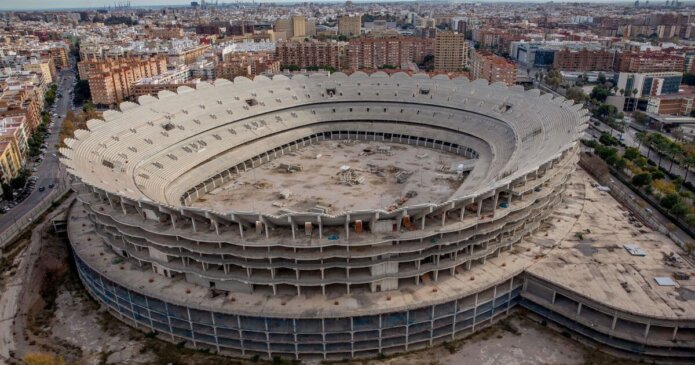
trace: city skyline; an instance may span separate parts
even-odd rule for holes
[[[12,11],[73,10],[85,9],[106,8],[113,7],[119,4],[127,3],[129,1],[93,0],[30,0],[22,1],[21,4],[8,0],[3,0],[0,4],[0,11]],[[138,8],[177,6],[176,7],[191,5],[191,1],[184,0],[130,0],[130,6]],[[494,0],[472,1],[455,0],[449,2],[454,3],[482,4],[487,3],[512,3],[543,4],[548,2],[538,1],[527,2],[522,0]],[[613,2],[609,0],[587,0],[585,1],[571,1],[566,3],[593,3],[632,4],[632,1],[621,1]],[[278,3],[283,5],[297,3],[304,3],[303,1],[291,0],[255,0],[255,3]],[[355,0],[354,3],[393,3],[393,1],[387,1],[375,0],[369,1]],[[323,0],[318,3],[331,4],[345,2],[342,0]],[[220,4],[234,4],[238,1],[230,0],[219,1]],[[402,3],[417,2],[414,0],[398,0]],[[664,1],[652,1],[651,4],[658,4]],[[445,3],[448,1],[435,1],[430,3]],[[250,3],[254,1],[240,1],[243,3]]]

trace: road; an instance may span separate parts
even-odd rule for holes
[[[629,147],[639,147],[641,154],[645,157],[649,156],[648,158],[653,162],[668,171],[675,175],[685,178],[686,171],[685,168],[675,162],[671,165],[671,160],[669,160],[667,156],[663,156],[660,161],[659,155],[655,150],[651,150],[637,140],[636,134],[640,132],[632,127],[628,127],[625,133],[622,133],[623,138],[623,143]],[[602,132],[605,132],[617,137],[621,134],[620,132],[614,130],[603,123],[598,126],[593,125],[594,120],[592,117],[592,127]],[[695,185],[695,173],[691,170],[688,174],[687,179],[690,183]]]
[[[661,167],[673,174],[685,179],[686,177],[686,169],[675,162],[672,164],[668,157],[664,156],[660,160],[659,155],[656,151],[652,150],[639,142],[636,136],[637,130],[629,124],[625,133],[623,133],[623,143],[629,147],[638,147],[642,155]],[[605,132],[617,137],[621,132],[615,130],[604,123],[600,122],[598,126],[594,123],[599,121],[595,118],[591,117],[591,123],[590,127],[601,132]],[[540,82],[534,81],[534,85],[543,91],[551,93],[557,96],[563,96]],[[695,185],[695,173],[691,169],[687,174],[687,179],[691,184]]]
[[[75,76],[72,70],[68,69],[59,72],[58,92],[64,96],[55,100],[58,117],[53,119],[55,125],[50,130],[51,133],[46,140],[47,149],[42,162],[38,167],[38,171],[32,175],[39,177],[32,192],[28,197],[5,214],[0,216],[0,232],[5,231],[26,215],[29,211],[40,203],[50,191],[47,185],[52,184],[56,185],[63,180],[63,171],[60,165],[57,151],[55,147],[59,142],[59,133],[64,119],[59,116],[64,116],[71,107],[71,98],[69,94],[73,87],[72,84]],[[40,187],[46,187],[46,190],[42,192],[38,191]]]

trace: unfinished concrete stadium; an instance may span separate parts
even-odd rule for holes
[[[342,74],[225,80],[139,98],[137,103],[126,102],[76,133],[61,151],[78,197],[71,209],[68,232],[80,277],[90,293],[120,319],[144,331],[154,331],[173,341],[185,341],[194,347],[236,355],[311,360],[365,358],[417,350],[464,336],[507,315],[519,305],[566,329],[583,340],[621,354],[685,361],[695,355],[695,304],[687,301],[685,311],[663,309],[678,300],[650,292],[639,297],[652,305],[593,294],[579,282],[582,271],[567,275],[537,255],[527,240],[564,204],[578,158],[578,140],[590,117],[578,104],[534,90],[449,77],[355,72],[349,76]],[[651,289],[636,283],[634,291]]]

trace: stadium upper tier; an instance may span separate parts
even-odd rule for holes
[[[123,102],[119,111],[106,111],[102,120],[90,120],[87,124],[88,130],[78,130],[60,151],[68,171],[87,185],[131,199],[174,207],[189,205],[199,189],[207,188],[205,184],[241,168],[254,167],[271,159],[276,152],[319,136],[325,139],[347,139],[352,134],[361,139],[413,144],[440,149],[475,159],[475,166],[463,183],[441,206],[461,202],[522,181],[531,173],[551,164],[575,144],[589,119],[584,109],[571,101],[534,90],[526,91],[520,86],[508,87],[502,84],[488,84],[482,80],[471,82],[467,79],[438,76],[375,73],[370,76],[360,71],[349,76],[337,72],[330,76],[256,77],[253,81],[239,76],[232,82],[220,78],[213,84],[199,83],[196,90],[182,85],[177,92],[160,91],[158,97],[142,96],[137,103]],[[234,206],[230,206],[224,214],[234,213]]]

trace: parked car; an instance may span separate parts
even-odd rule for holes
[[[40,187],[39,190],[39,192],[41,192],[45,191],[45,187]]]

